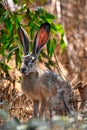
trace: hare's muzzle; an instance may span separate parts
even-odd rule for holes
[[[27,68],[23,67],[20,69],[21,74],[22,73],[23,74],[27,74]]]

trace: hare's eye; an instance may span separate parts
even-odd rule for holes
[[[36,60],[32,60],[32,63],[36,62],[34,61]]]

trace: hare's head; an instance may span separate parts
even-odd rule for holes
[[[28,35],[25,30],[21,27],[18,28],[19,36],[20,36],[20,40],[22,44],[24,52],[23,60],[22,62],[22,66],[20,70],[22,74],[28,75],[29,73],[37,71],[36,70],[36,62],[41,49],[42,49],[48,40],[49,36],[50,29],[50,25],[49,23],[45,23],[41,25],[40,28],[35,37],[33,48],[33,50],[31,54],[29,50],[30,45],[29,38],[28,40]]]

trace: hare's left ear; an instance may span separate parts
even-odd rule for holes
[[[30,44],[27,32],[20,26],[19,25],[18,32],[22,46],[23,46],[24,54],[24,55],[28,55],[30,52],[29,53],[29,48]]]
[[[41,50],[47,42],[49,37],[50,29],[50,24],[46,22],[47,23],[45,23],[41,25],[39,30],[36,35],[34,42],[33,53],[35,56],[35,57],[39,57],[38,56]]]

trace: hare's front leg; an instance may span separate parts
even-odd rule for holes
[[[52,110],[54,110],[50,108],[52,108],[49,102],[45,101],[45,100],[44,98],[41,102],[40,110],[39,117],[42,118],[49,119],[47,118],[52,118]]]
[[[39,100],[35,100],[33,101],[34,107],[34,117],[37,118],[38,117],[39,107]]]
[[[46,117],[46,105],[47,107],[46,102],[43,98],[43,100],[41,100],[40,107],[39,117],[41,118]]]

